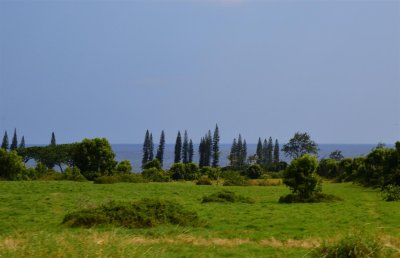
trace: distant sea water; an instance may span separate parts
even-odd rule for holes
[[[367,155],[372,149],[376,147],[376,144],[319,144],[318,159],[328,158],[330,153],[336,150],[340,150],[344,157],[354,157]],[[142,144],[111,144],[116,156],[117,161],[125,160],[129,160],[133,166],[133,170],[137,172],[141,171],[142,149]],[[173,164],[174,158],[174,144],[166,144],[164,155],[164,169],[169,168]],[[229,164],[229,160],[227,158],[230,152],[231,144],[220,144],[220,166],[225,166]],[[253,155],[256,151],[256,144],[247,144],[247,151],[248,155]],[[194,144],[195,153],[194,154],[193,161],[197,163],[199,159],[198,154],[198,145]],[[289,162],[290,158],[285,157],[284,153],[280,152],[280,159]],[[156,153],[157,146],[156,144],[154,147]],[[387,145],[387,147],[393,147],[393,145]]]

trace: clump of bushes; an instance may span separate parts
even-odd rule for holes
[[[224,181],[223,185],[226,186],[248,186],[249,184],[249,180],[243,176],[240,175],[239,172],[233,171],[225,171],[223,174]]]
[[[247,177],[251,179],[256,179],[261,177],[263,171],[260,165],[258,164],[253,164],[246,168],[242,173],[242,175]]]
[[[203,226],[205,223],[198,216],[196,212],[187,210],[180,204],[174,201],[154,199],[143,199],[135,202],[120,202],[112,201],[94,208],[88,208],[70,213],[65,216],[62,223],[71,227],[92,227],[98,225],[111,225],[120,227],[135,228],[143,228],[154,227],[163,224],[171,224],[185,226]]]
[[[212,195],[204,196],[202,199],[202,203],[213,202],[231,202],[254,203],[255,201],[251,198],[242,196],[235,193],[231,191],[227,191],[225,190],[216,193],[210,194]]]
[[[354,232],[334,243],[324,243],[312,253],[312,257],[325,258],[338,258],[336,257],[345,258],[347,257],[352,258],[373,258],[384,257],[383,250],[383,246],[379,239],[364,232]]]
[[[383,200],[388,201],[400,201],[400,186],[390,184],[383,188],[381,193],[382,195]]]
[[[321,193],[314,193],[314,194],[307,197],[301,197],[300,195],[294,194],[289,194],[285,196],[281,196],[279,199],[279,203],[311,203],[328,202],[343,201],[343,199],[339,197],[333,195]]]
[[[154,182],[167,182],[171,181],[170,175],[166,173],[166,172],[155,167],[151,167],[151,168],[144,169],[142,173],[143,178],[149,181]]]
[[[94,181],[95,184],[112,184],[120,182],[137,183],[142,183],[147,182],[140,174],[128,173],[123,173],[125,174],[120,174],[109,176],[105,176],[97,177]]]
[[[183,163],[179,162],[181,163],[176,163],[171,166],[170,171],[172,179],[177,180],[194,180],[200,177],[199,169],[196,163]]]
[[[197,180],[196,185],[212,185],[212,181],[207,176],[203,176],[201,177]]]

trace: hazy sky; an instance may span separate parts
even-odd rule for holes
[[[174,142],[177,131],[187,129],[194,143],[218,122],[221,132],[221,142],[229,143],[240,133],[250,142],[256,142],[259,136],[277,138],[284,143],[297,131],[307,131],[318,143],[392,143],[400,138],[400,1],[324,1],[254,1],[250,0],[114,1],[14,1],[0,0],[0,136],[7,130],[10,138],[15,127],[19,136],[24,135],[27,143],[48,143],[53,130],[59,143],[77,141],[87,137],[106,137],[113,143],[142,143],[146,129],[152,130],[156,143],[162,129],[166,131],[167,142]]]

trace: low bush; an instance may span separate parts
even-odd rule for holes
[[[230,171],[225,173],[224,174],[224,181],[223,185],[226,186],[248,186],[249,184],[249,180],[239,174],[239,172],[234,171]]]
[[[257,184],[255,185],[260,186],[278,186],[282,185],[282,179],[264,179],[260,180],[256,180]]]
[[[86,179],[81,173],[79,169],[80,168],[74,167],[72,168],[68,167],[68,169],[67,167],[62,175],[61,179],[65,180],[78,181],[87,181]]]
[[[200,220],[196,212],[186,210],[182,205],[173,201],[154,199],[144,199],[134,202],[120,202],[112,201],[94,208],[85,209],[67,214],[64,218],[62,223],[71,227],[90,227],[98,225],[111,225],[120,227],[135,228],[143,228],[154,227],[163,224],[171,224],[185,226],[203,226],[205,225],[204,221]]]
[[[400,201],[400,186],[394,185],[387,185],[387,186],[383,188],[381,192],[383,200],[388,201]]]
[[[158,168],[151,168],[143,170],[142,175],[144,179],[154,182],[167,182],[171,181],[171,179],[170,177],[165,171],[157,169]]]
[[[343,201],[343,199],[339,197],[332,195],[318,192],[306,197],[304,197],[300,195],[296,194],[289,194],[285,196],[281,196],[279,199],[279,203],[311,203],[328,202]]]
[[[355,231],[345,237],[334,243],[324,243],[312,253],[311,257],[326,258],[371,258],[386,257],[383,253],[383,246],[379,239],[365,232]]]
[[[203,176],[201,177],[197,180],[196,185],[212,185],[212,181],[206,176]]]
[[[95,179],[94,182],[96,184],[112,184],[120,182],[135,183],[141,183],[148,182],[139,174],[129,173],[126,173],[117,175],[109,176],[102,176]]]
[[[254,203],[255,201],[251,198],[238,195],[231,191],[227,191],[226,190],[215,193],[211,194],[212,195],[204,196],[202,199],[202,203],[213,202],[231,202]]]
[[[256,179],[261,177],[263,171],[262,170],[261,166],[258,164],[252,164],[254,165],[250,165],[247,169],[242,172],[242,175],[247,177],[251,179]]]

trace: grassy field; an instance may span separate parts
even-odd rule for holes
[[[88,182],[31,181],[33,182],[0,182],[0,257],[236,257],[300,257],[305,256],[324,240],[336,239],[355,229],[376,233],[385,242],[386,248],[391,250],[394,256],[399,256],[400,242],[400,206],[398,202],[383,202],[376,191],[351,184],[323,184],[323,192],[344,198],[343,202],[311,204],[279,204],[277,201],[281,195],[288,194],[289,190],[284,186],[251,186],[245,187],[199,186],[189,182],[134,184],[124,183],[109,185],[98,185]],[[137,200],[145,197],[157,197],[179,201],[188,209],[197,211],[198,215],[209,223],[207,227],[183,227],[170,225],[146,229],[130,229],[110,227],[82,228],[68,228],[60,223],[66,213],[112,200]],[[256,203],[201,203],[201,197],[217,192],[222,189],[227,189],[241,195],[253,198]]]

